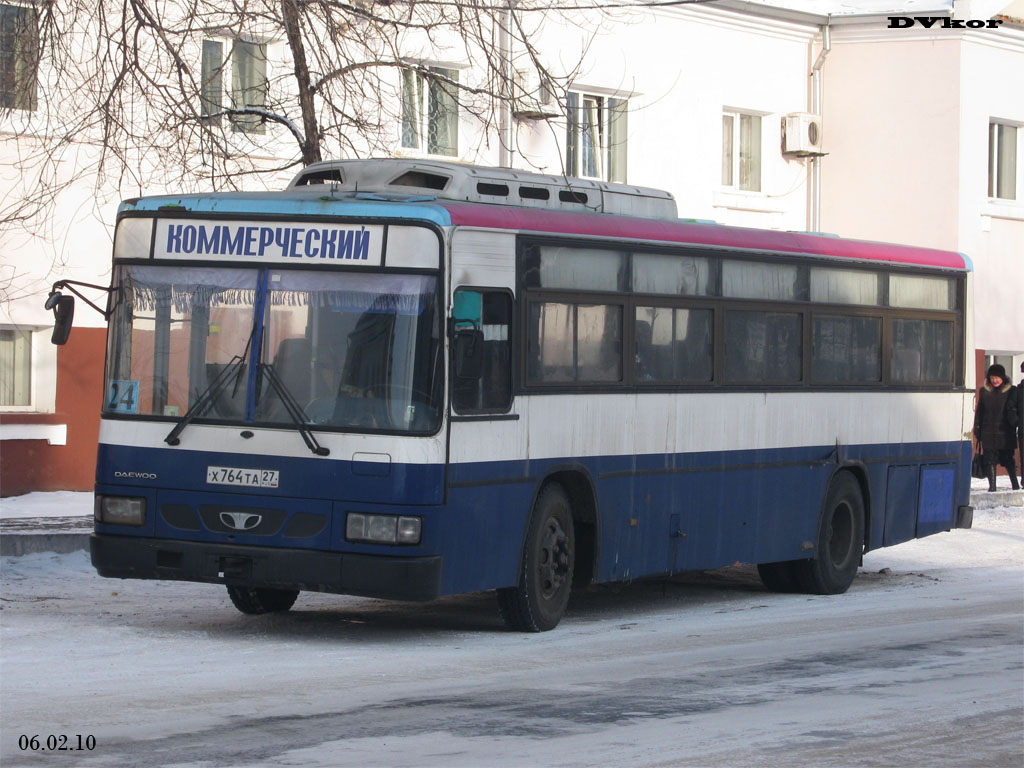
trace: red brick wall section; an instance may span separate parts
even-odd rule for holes
[[[106,331],[102,328],[74,328],[67,344],[57,350],[56,414],[0,414],[0,424],[67,424],[67,444],[63,446],[49,445],[46,440],[9,440],[0,442],[0,496],[12,496],[34,491],[74,490],[91,492],[94,483],[102,389]]]

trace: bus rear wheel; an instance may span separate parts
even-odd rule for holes
[[[288,611],[296,601],[300,590],[291,590],[267,588],[253,588],[228,585],[227,590],[231,601],[240,612],[251,615],[259,615],[268,613]]]
[[[575,556],[575,535],[571,505],[563,488],[554,482],[545,486],[538,496],[531,516],[520,569],[519,580],[516,586],[497,590],[498,605],[502,616],[509,628],[527,632],[549,631],[557,626],[566,609],[570,595]]]
[[[865,515],[863,499],[859,483],[849,472],[842,472],[834,478],[829,488],[823,512],[820,518],[814,559],[793,562],[796,578],[803,591],[816,594],[839,594],[845,592],[852,583],[860,564],[863,551]]]

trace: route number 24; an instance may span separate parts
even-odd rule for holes
[[[105,405],[108,412],[136,414],[138,409],[139,382],[130,380],[110,380]]]

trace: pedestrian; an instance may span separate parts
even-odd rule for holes
[[[996,466],[1001,465],[1006,468],[1011,479],[1011,486],[1014,490],[1019,489],[1014,456],[1018,420],[1015,388],[1008,379],[1004,367],[998,363],[989,367],[984,384],[978,394],[974,426],[974,434],[981,446],[983,464],[989,484],[989,491],[996,491]]]
[[[1020,458],[1021,484],[1024,487],[1024,361],[1021,361],[1020,370],[1022,375],[1015,388],[1015,393],[1016,397],[1013,399],[1016,407],[1017,421],[1017,436],[1018,450]]]

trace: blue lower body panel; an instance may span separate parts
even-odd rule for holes
[[[534,493],[545,479],[565,470],[586,474],[595,499],[596,581],[620,581],[640,577],[745,564],[804,559],[814,555],[819,517],[830,482],[837,471],[852,471],[860,482],[865,508],[865,550],[875,549],[956,527],[960,508],[969,505],[970,442],[799,448],[749,451],[540,460],[527,462],[453,465],[450,469],[449,509],[476,523],[462,532],[468,546],[488,553],[487,564],[458,561],[467,583],[508,585],[518,572],[522,543]]]
[[[835,472],[850,471],[859,479],[865,503],[865,549],[873,549],[956,527],[961,509],[969,504],[970,442],[816,447],[661,455],[589,457],[453,464],[447,467],[392,467],[391,488],[339,484],[348,500],[333,499],[334,489],[320,477],[302,478],[303,463],[290,459],[287,489],[163,488],[158,480],[143,485],[97,484],[97,493],[142,496],[149,510],[144,527],[97,525],[93,555],[100,573],[111,576],[225,582],[220,559],[238,557],[241,569],[252,568],[249,584],[415,599],[511,586],[518,580],[523,545],[535,496],[545,481],[572,472],[571,492],[591,498],[576,498],[578,537],[594,556],[593,577],[598,581],[614,581],[743,563],[775,562],[812,557],[823,501]],[[348,512],[418,516],[422,522],[422,541],[416,546],[393,546],[348,542],[344,533]],[[188,461],[198,469],[224,461],[221,454],[197,454]],[[335,475],[350,472],[345,462],[332,462]],[[426,498],[409,489],[429,486]],[[101,465],[99,477],[113,475]],[[324,462],[312,461],[321,473]],[[273,457],[261,458],[271,468]]]

